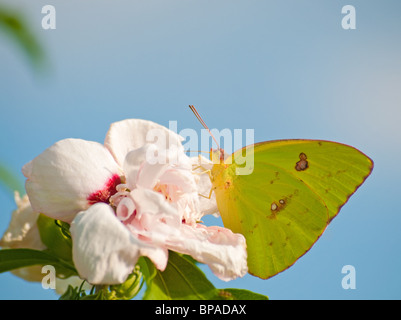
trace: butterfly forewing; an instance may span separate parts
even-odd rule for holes
[[[329,210],[330,219],[334,218],[349,198],[365,180],[369,175],[373,168],[373,163],[371,159],[358,150],[347,145],[334,142],[318,140],[282,140],[265,142],[254,145],[254,157],[260,159],[269,163],[277,165],[303,181],[317,194],[323,199]]]

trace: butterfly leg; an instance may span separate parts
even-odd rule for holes
[[[199,175],[208,173],[210,180],[212,179],[211,170],[209,169],[207,169],[201,165],[197,166],[192,169],[193,173]],[[211,199],[212,194],[213,190],[212,188],[211,188],[208,196],[200,194],[200,192],[198,195],[207,199]],[[199,164],[201,162],[201,158],[199,154],[198,156],[199,160]],[[193,171],[197,170],[199,169],[203,170],[199,172],[195,172]]]
[[[213,189],[211,188],[208,196],[203,195],[199,193],[198,195],[205,198],[210,200],[212,195]]]
[[[201,165],[199,165],[195,167],[191,170],[194,171],[199,169],[203,169],[205,171],[209,170],[205,168]],[[202,159],[201,155],[198,155],[198,162],[201,163],[202,161]]]
[[[201,172],[195,172],[193,173],[199,175],[203,174],[207,174],[206,173],[208,174],[210,179],[212,178],[211,174],[211,170],[210,169],[206,169],[200,166],[199,168],[198,166],[198,169],[201,168],[205,170]],[[212,196],[213,189],[211,188],[208,196],[203,195],[199,193],[198,195],[207,199],[211,199],[211,194]]]

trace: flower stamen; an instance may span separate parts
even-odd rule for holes
[[[103,188],[90,194],[87,198],[89,204],[92,205],[99,202],[109,203],[109,201],[110,197],[117,193],[117,191],[116,187],[121,184],[121,178],[118,174],[114,174],[105,184]]]

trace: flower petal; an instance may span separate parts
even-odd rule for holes
[[[130,151],[126,156],[124,162],[123,167],[127,182],[128,188],[132,190],[138,185],[144,187],[152,189],[155,185],[160,175],[166,170],[168,166],[165,162],[159,163],[154,161],[153,154],[158,151],[157,146],[152,144],[146,144],[141,147],[137,149]]]
[[[72,221],[76,213],[89,207],[90,204],[101,201],[110,196],[119,182],[120,168],[106,148],[99,143],[77,139],[65,139],[56,143],[23,167],[23,174],[27,177],[26,188],[33,209],[55,219],[59,219],[68,222]]]
[[[72,223],[70,228],[73,241],[73,255],[74,263],[81,278],[86,279],[93,284],[116,284],[124,282],[128,276],[133,270],[138,259],[142,255],[148,256],[162,267],[167,263],[167,258],[165,250],[153,247],[135,238],[123,224],[115,217],[113,209],[109,205],[102,203],[96,203],[87,210],[81,212],[77,215]]]
[[[33,211],[29,202],[27,195],[25,195],[21,200],[19,193],[15,191],[15,201],[17,205],[17,209],[12,214],[11,221],[0,242],[0,247],[11,248],[27,248],[39,250],[43,250],[47,247],[41,241],[38,227],[36,223],[39,213]]]
[[[181,223],[181,217],[178,211],[165,200],[164,196],[154,191],[142,188],[137,188],[131,192],[130,197],[135,203],[136,209],[135,215],[132,215],[130,219],[123,222],[135,237],[145,242],[161,248],[167,252],[167,248],[165,245],[166,240],[173,235],[178,236]],[[161,270],[164,270],[164,266],[157,264],[156,267]]]
[[[0,242],[0,246],[4,248],[26,248],[38,250],[44,250],[46,247],[41,240],[39,230],[36,222],[39,215],[40,214],[33,211],[27,195],[25,195],[21,198],[18,192],[15,192],[14,196],[17,208],[12,214],[11,221]],[[43,275],[41,272],[42,266],[31,266],[12,270],[11,273],[27,281],[35,281],[39,282],[43,280]]]
[[[124,221],[130,218],[130,216],[134,213],[135,209],[135,205],[131,198],[127,198],[129,197],[126,197],[122,198],[118,205],[116,210],[116,214],[117,218],[121,221]]]
[[[176,234],[181,224],[181,216],[177,210],[166,201],[164,196],[157,192],[142,188],[137,188],[130,193],[137,207],[137,219],[139,219],[142,225],[143,230],[146,231],[146,236],[151,236],[153,241],[157,238],[162,238],[164,242],[166,236],[170,234]]]
[[[191,172],[187,170],[177,169],[176,168],[167,170],[163,174],[159,176],[160,184],[172,185],[176,186],[183,191],[188,192],[194,192],[198,190],[195,177]]]
[[[112,154],[119,165],[123,166],[126,155],[131,151],[139,148],[148,143],[154,143],[161,149],[168,149],[174,145],[180,148],[183,148],[181,142],[183,141],[183,137],[165,127],[151,121],[136,119],[129,119],[117,122],[112,124],[106,136],[104,144]]]
[[[198,261],[206,264],[210,267],[213,273],[222,280],[227,281],[244,276],[247,272],[247,255],[245,238],[240,234],[234,234],[231,230],[216,226],[208,227],[198,224],[195,226],[191,226],[183,224],[181,230],[181,234],[179,238],[172,238],[166,243],[169,249],[182,253],[190,255]]]

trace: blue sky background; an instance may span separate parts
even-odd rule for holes
[[[77,1],[0,0],[24,14],[33,33],[40,39],[48,58],[48,71],[41,75],[34,72],[21,50],[4,32],[0,31],[0,159],[23,181],[21,167],[59,139],[73,137],[102,142],[110,123],[127,118],[141,118],[151,120],[167,126],[169,120],[178,120],[178,130],[191,127],[200,131],[201,127],[187,106],[194,103],[211,129],[255,129],[255,142],[288,138],[326,139],[355,146],[371,157],[375,163],[373,174],[350,200],[312,249],[288,270],[268,280],[263,280],[250,276],[227,283],[220,281],[205,268],[208,275],[216,286],[244,288],[268,295],[272,299],[401,299],[401,231],[400,163],[401,75],[401,3],[396,0],[374,1],[305,0],[257,1],[219,0]],[[7,273],[0,275],[0,299],[58,299],[52,290],[44,290],[39,283],[29,283]],[[0,234],[5,231],[15,206],[12,196],[5,188],[0,188]],[[57,30],[41,29],[42,7],[50,3],[56,7]],[[341,26],[341,8],[348,3],[356,7],[356,30],[344,30]],[[353,265],[356,270],[356,290],[344,290],[341,285],[343,265]]]

